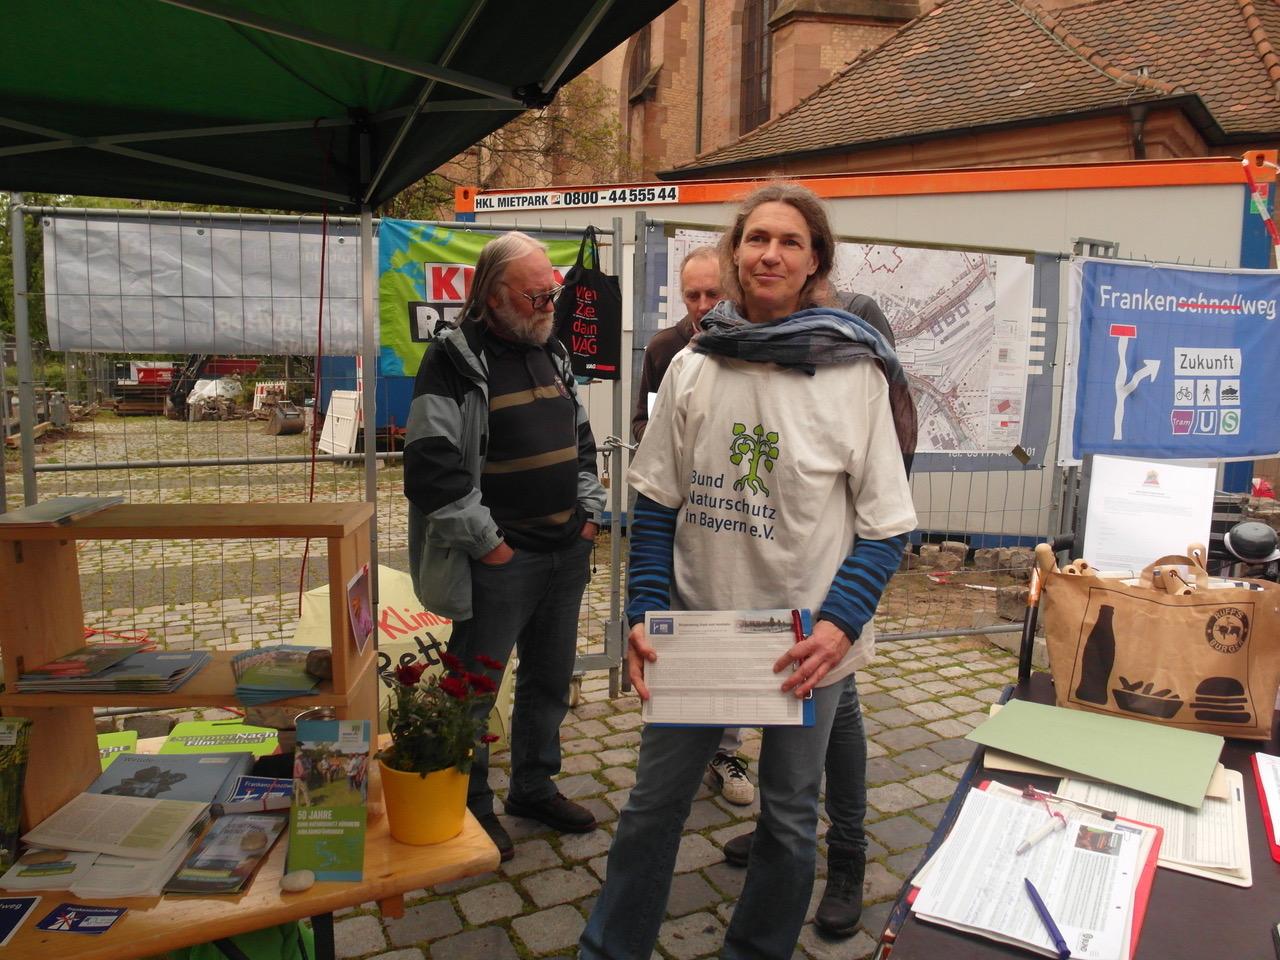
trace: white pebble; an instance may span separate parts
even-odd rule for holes
[[[282,876],[280,882],[281,889],[287,892],[299,892],[307,890],[314,885],[316,877],[313,871],[305,869],[288,872]]]

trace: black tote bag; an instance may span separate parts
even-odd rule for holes
[[[619,279],[604,273],[599,269],[600,255],[594,226],[588,226],[584,233],[577,260],[564,277],[564,288],[556,302],[555,309],[557,335],[570,355],[575,376],[583,379],[619,380],[621,367],[621,295]],[[583,264],[589,252],[590,267]]]

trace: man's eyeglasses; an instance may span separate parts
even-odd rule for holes
[[[542,310],[552,303],[563,289],[563,285],[557,285],[548,291],[531,295],[517,290],[509,284],[505,285],[529,301],[533,310]]]

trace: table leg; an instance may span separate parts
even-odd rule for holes
[[[333,922],[333,913],[325,913],[311,917],[316,955],[316,960],[335,960],[335,952]]]

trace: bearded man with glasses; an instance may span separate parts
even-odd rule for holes
[[[404,483],[409,505],[410,569],[418,597],[427,609],[455,620],[449,650],[467,670],[501,681],[502,667],[514,648],[519,655],[511,728],[511,771],[505,814],[535,819],[563,832],[589,832],[597,827],[592,812],[560,795],[553,781],[561,766],[559,728],[568,708],[568,692],[575,659],[579,606],[588,579],[589,555],[606,499],[596,469],[596,448],[586,411],[578,400],[568,355],[552,332],[557,285],[545,249],[525,233],[511,232],[491,241],[482,251],[458,325],[436,335],[417,374],[406,437]],[[478,744],[470,776],[467,804],[507,861],[514,855],[512,840],[495,813],[487,744]]]

